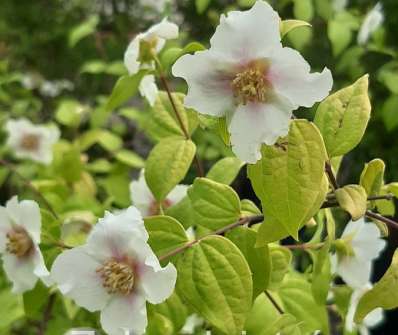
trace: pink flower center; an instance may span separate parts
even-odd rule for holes
[[[31,250],[33,246],[33,242],[27,232],[23,228],[17,227],[19,228],[15,228],[6,235],[7,238],[6,249],[9,253],[13,254],[20,258],[26,256]]]
[[[266,77],[267,65],[261,62],[254,62],[256,63],[249,64],[243,71],[236,74],[233,80],[231,85],[234,96],[238,101],[238,103],[245,105],[249,102],[253,102],[262,103],[266,102],[270,91],[270,84]]]
[[[135,276],[134,267],[126,262],[118,261],[113,259],[105,263],[104,265],[97,269],[97,273],[99,273],[103,281],[103,285],[107,290],[109,294],[117,294],[128,295],[132,293],[134,289],[135,281]]]
[[[159,215],[160,213],[160,207],[158,202],[154,200],[153,200],[150,205],[149,210],[149,214],[150,216]],[[172,202],[168,199],[166,199],[162,201],[161,205],[163,210],[164,210],[172,206]]]
[[[20,142],[20,147],[28,151],[35,151],[39,148],[39,144],[40,140],[39,136],[34,134],[25,134],[22,138]]]

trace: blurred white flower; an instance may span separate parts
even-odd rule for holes
[[[55,260],[51,273],[52,278],[57,284],[62,293],[76,302],[76,304],[92,312],[101,311],[101,324],[106,333],[113,335],[124,335],[126,330],[132,331],[138,335],[143,334],[147,325],[146,301],[155,304],[161,303],[171,295],[175,286],[177,273],[175,267],[171,263],[163,268],[147,242],[149,237],[140,214],[138,210],[132,206],[118,214],[106,213],[104,218],[99,221],[90,234],[86,244],[64,252]]]
[[[97,333],[94,329],[88,328],[73,328],[66,332],[64,335],[96,335]]]
[[[22,293],[34,288],[39,278],[49,285],[49,273],[45,265],[43,257],[39,248],[41,229],[41,216],[39,207],[36,202],[29,200],[24,200],[18,203],[18,198],[15,196],[7,202],[5,207],[0,206],[0,253],[2,257],[4,270],[7,276],[13,284],[12,292],[17,293]]]
[[[382,24],[384,20],[384,15],[382,5],[379,1],[376,5],[367,15],[364,20],[360,28],[357,39],[358,43],[358,44],[362,45],[366,44],[372,33],[376,31]]]
[[[158,95],[158,88],[156,84],[154,75],[147,75],[142,78],[142,79],[139,86],[139,91],[142,97],[145,97],[150,105],[150,106],[154,106],[156,99]]]
[[[52,150],[53,146],[58,140],[60,136],[59,130],[54,126],[49,126],[35,125],[25,118],[23,118],[16,120],[9,120],[6,124],[6,129],[8,133],[7,145],[12,149],[17,158],[26,158],[45,164],[50,164],[53,158],[53,154]]]
[[[354,222],[350,221],[345,228],[341,238],[348,247],[349,249],[349,253],[344,255],[339,255],[334,262],[336,263],[335,272],[351,287],[355,289],[359,289],[364,287],[369,282],[372,271],[372,264],[373,260],[377,259],[387,243],[381,239],[380,229],[372,222],[366,223],[363,218],[359,220]]]
[[[348,332],[352,333],[356,329],[358,330],[360,335],[370,335],[369,329],[371,329],[379,325],[383,320],[383,312],[382,308],[377,308],[372,311],[366,316],[361,324],[357,325],[354,322],[354,318],[357,307],[360,299],[366,292],[372,288],[372,284],[368,283],[361,288],[354,290],[351,296],[348,310],[345,322],[345,327]]]
[[[60,95],[63,90],[68,90],[70,91],[74,89],[74,87],[73,83],[67,80],[60,80],[50,81],[47,80],[43,81],[39,89],[40,93],[44,96],[50,97],[53,98],[59,95]]]
[[[193,314],[189,316],[186,321],[185,324],[181,330],[182,334],[194,334],[196,328],[204,324],[204,319],[200,317],[196,314]]]
[[[152,9],[158,12],[163,12],[165,8],[166,4],[170,2],[169,0],[141,0],[139,1],[141,5]]]
[[[124,63],[130,75],[137,73],[141,69],[146,68],[153,69],[154,65],[152,53],[158,54],[163,48],[167,39],[174,39],[178,37],[178,26],[164,18],[161,22],[153,26],[143,33],[138,34],[130,43],[124,55]],[[143,78],[139,87],[139,90],[142,96],[146,98],[151,106],[153,106],[158,93],[158,89],[155,82],[155,77],[152,75],[148,75]]]
[[[144,172],[143,168],[140,173],[139,179],[131,182],[130,185],[130,194],[133,205],[138,208],[138,209],[144,217],[159,214],[159,205],[153,195],[146,183]],[[186,196],[188,187],[187,185],[177,185],[167,196],[165,200],[161,203],[163,210],[176,204],[180,201]]]
[[[292,111],[301,106],[310,107],[316,102],[323,100],[331,90],[333,82],[331,72],[325,68],[322,73],[310,73],[310,66],[296,50],[282,46],[280,32],[280,17],[265,1],[257,1],[249,11],[232,11],[226,16],[222,15],[219,25],[210,41],[210,50],[196,52],[194,55],[184,55],[174,64],[172,71],[175,76],[184,78],[188,84],[188,93],[185,99],[185,105],[201,113],[217,117],[226,117],[231,138],[232,150],[243,162],[254,163],[261,158],[260,148],[262,143],[273,145],[279,137],[287,134]]]

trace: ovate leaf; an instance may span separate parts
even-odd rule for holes
[[[212,325],[226,335],[238,335],[242,331],[252,304],[252,283],[250,269],[243,255],[235,245],[224,237],[212,236],[206,238],[183,254],[178,263],[179,276],[178,281],[178,291],[193,309],[202,316]]]
[[[311,23],[310,25],[308,22],[300,20],[282,20],[280,24],[280,29],[281,37],[283,38],[286,34],[295,29],[301,27],[311,27]]]
[[[350,151],[359,143],[362,138],[368,123],[370,116],[371,107],[368,95],[368,75],[365,75],[352,85],[338,91],[327,98],[318,107],[314,121],[323,135],[327,151],[330,157],[343,155]]]
[[[191,204],[195,214],[196,219],[196,223],[213,231],[226,226],[235,222],[239,219],[241,210],[239,197],[236,193],[230,186],[216,182],[206,178],[197,178],[194,182],[193,186],[188,190],[188,195],[191,201]]]
[[[179,137],[168,137],[170,138],[163,139],[153,148],[147,160],[145,170],[145,178],[147,183],[153,194],[158,201],[164,200],[167,195],[185,176],[190,166],[196,151],[196,145],[190,140],[186,140]]]
[[[95,32],[96,27],[99,22],[99,18],[97,15],[93,15],[88,18],[88,19],[84,21],[80,24],[72,28],[70,32],[68,37],[68,41],[69,47],[73,48],[79,41],[87,36],[88,36]]]
[[[276,245],[270,245],[269,249],[271,258],[271,271],[269,284],[268,288],[272,290],[278,289],[282,284],[285,276],[289,271],[292,259],[292,255],[290,250],[284,247]]]
[[[354,221],[355,221],[364,216],[367,208],[367,195],[365,190],[362,186],[358,185],[347,185],[342,188],[337,189],[335,192],[336,198],[341,208],[347,211],[351,216]]]
[[[299,228],[310,219],[310,215],[314,215],[314,203],[318,202],[320,197],[319,191],[324,183],[324,167],[326,159],[326,150],[321,136],[314,124],[306,120],[296,120],[291,122],[288,138],[281,139],[278,145],[262,147],[262,159],[255,164],[248,167],[248,174],[256,194],[261,200],[267,224],[277,229],[281,226],[297,240]],[[270,239],[260,229],[257,244],[259,246],[266,244]]]
[[[381,159],[374,159],[365,165],[365,167],[361,174],[360,179],[360,184],[365,190],[368,196],[378,195],[384,182],[384,178],[385,164]]]
[[[398,307],[398,251],[395,251],[392,262],[389,268],[382,278],[373,287],[373,288],[365,293],[360,300],[356,311],[355,318],[355,322],[359,324],[366,316],[369,313],[376,308],[380,307],[384,309],[392,309]]]
[[[236,157],[227,157],[220,160],[212,166],[208,173],[206,177],[220,183],[229,184],[233,183],[232,182],[236,177],[243,166],[245,164]]]

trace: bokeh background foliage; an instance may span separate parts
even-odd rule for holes
[[[108,206],[124,207],[130,204],[127,184],[144,164],[144,159],[159,136],[150,121],[151,113],[140,98],[111,114],[107,109],[105,103],[118,77],[126,73],[122,60],[125,49],[132,37],[166,15],[180,26],[180,39],[169,43],[180,48],[194,40],[207,45],[222,12],[237,8],[251,7],[253,0],[177,0],[167,4],[164,12],[155,10],[144,1],[126,0],[1,0],[0,5],[0,124],[10,117],[24,116],[38,123],[56,121],[62,128],[64,142],[57,145],[53,171],[42,172],[34,165],[27,163],[18,167],[27,178],[34,175],[39,176],[36,186],[46,193],[54,207],[67,218],[77,213],[90,222],[95,220],[92,214],[100,216]],[[377,2],[368,0],[349,0],[345,9],[340,0],[269,0],[283,19],[293,18],[311,22],[312,28],[303,27],[291,32],[284,42],[299,50],[315,69],[330,68],[334,76],[334,90],[347,86],[367,72],[370,76],[370,93],[372,104],[372,118],[363,141],[343,161],[338,178],[344,184],[357,182],[364,163],[378,157],[387,163],[386,180],[398,180],[398,75],[397,42],[398,28],[398,3],[394,0],[382,0],[385,16],[384,23],[372,36],[366,45],[357,44],[357,33],[366,14]],[[230,152],[216,134],[199,130],[193,136],[206,169],[215,161]],[[24,313],[20,302],[6,290],[0,290],[0,330]],[[17,179],[4,168],[0,168],[1,202],[5,202],[12,194],[30,193]],[[254,198],[250,184],[242,172],[233,185],[243,198]],[[30,312],[33,316],[48,299],[36,289],[33,294],[24,298],[25,305],[36,305]],[[65,310],[77,320],[96,320],[94,316],[82,310],[76,311],[71,305],[55,307]],[[59,330],[70,326],[61,318],[49,323],[48,334],[60,334]],[[377,266],[375,276],[376,280],[385,271],[391,257],[387,254]],[[16,324],[14,334],[30,334],[34,326],[27,324]],[[384,327],[378,330],[380,334],[390,334],[394,312],[390,312]],[[45,182],[58,173],[67,181],[66,185]],[[296,113],[312,120],[316,108]],[[396,245],[397,236],[391,235],[391,249]],[[0,275],[0,289],[7,286]],[[50,83],[50,89],[42,89],[45,83]],[[182,85],[181,81],[174,80],[173,85]],[[83,204],[91,212],[83,212]],[[167,66],[167,54],[162,59]],[[4,144],[5,132],[0,135]],[[187,176],[192,181],[194,172]],[[1,145],[0,154],[6,149]]]

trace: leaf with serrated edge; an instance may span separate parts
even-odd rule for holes
[[[345,154],[354,148],[361,141],[368,123],[370,116],[371,107],[368,95],[368,75],[365,75],[352,85],[338,91],[324,100],[318,107],[314,121],[317,126],[322,133],[327,151],[330,157],[340,156]]]
[[[252,304],[252,283],[250,269],[242,253],[232,242],[221,236],[212,236],[204,239],[198,244],[186,251],[180,259],[177,265],[179,274],[177,283],[178,291],[190,306],[216,328],[228,335],[237,335],[241,333]]]

